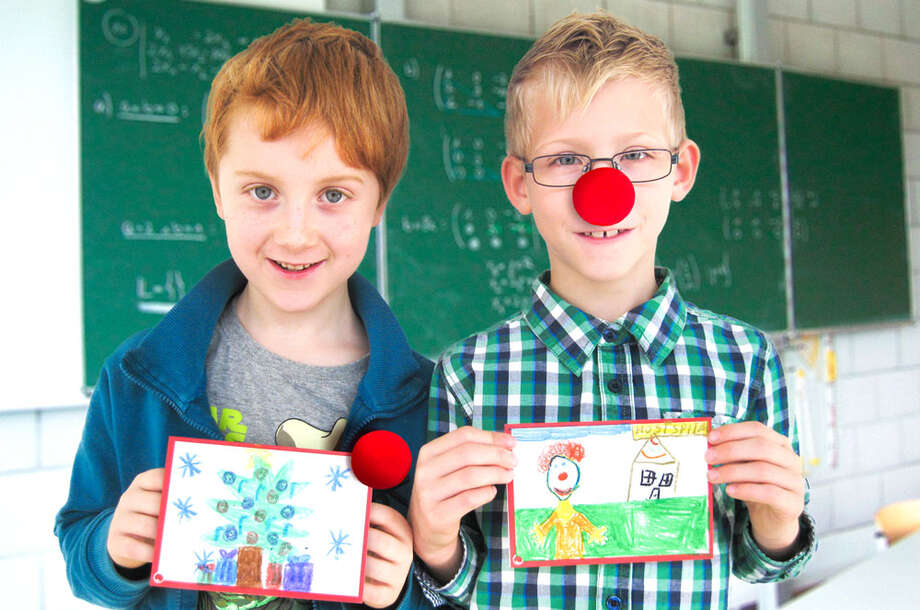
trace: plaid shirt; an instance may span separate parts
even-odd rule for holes
[[[611,323],[591,316],[566,302],[548,288],[548,275],[534,281],[531,308],[497,326],[454,345],[441,357],[433,377],[428,432],[435,437],[465,425],[502,432],[505,423],[556,422],[701,417],[713,417],[713,426],[745,420],[757,420],[787,436],[791,426],[783,373],[775,349],[762,332],[741,322],[703,310],[683,301],[666,269],[656,269],[657,292],[650,300]],[[769,559],[752,540],[746,506],[728,497],[721,485],[714,487],[714,557],[708,560],[513,569],[510,563],[507,506],[504,485],[494,500],[468,515],[460,531],[465,557],[456,578],[440,588],[423,576],[423,585],[430,600],[482,608],[672,608],[677,609],[726,608],[729,571],[750,582],[776,581],[796,575],[817,547],[812,519],[802,515],[802,550],[788,562]]]

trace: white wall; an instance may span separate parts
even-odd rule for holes
[[[80,391],[82,372],[77,140],[76,5],[75,0],[5,0],[4,52],[0,57],[0,131],[5,145],[0,149],[0,181],[8,221],[3,223],[1,245],[5,297],[0,308],[8,363],[3,368],[4,391],[0,403],[0,483],[5,499],[0,505],[0,523],[10,524],[0,545],[0,582],[5,607],[62,609],[84,607],[69,596],[59,551],[51,532],[54,514],[65,499],[70,466],[82,426],[86,403]],[[826,412],[820,381],[809,379],[809,394],[819,465],[810,468],[813,512],[822,536],[848,530],[865,532],[876,508],[894,500],[920,496],[920,446],[913,431],[920,428],[920,325],[836,332],[831,341],[837,351],[840,377],[837,385],[840,464],[831,469],[824,454]],[[915,308],[920,299],[920,75],[920,0],[769,0],[773,56],[788,66],[901,88]],[[734,23],[734,0],[505,0],[405,0],[405,17],[431,24],[535,35],[572,9],[589,10],[601,6],[662,37],[678,54],[731,59],[734,51],[725,44],[724,32]],[[316,9],[323,0],[252,0],[252,4]],[[361,11],[373,5],[369,0],[328,0],[329,10]],[[802,351],[786,350],[788,369],[806,361]],[[804,579],[824,568],[819,556]]]

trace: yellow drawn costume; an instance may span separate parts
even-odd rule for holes
[[[568,500],[562,500],[550,516],[543,522],[534,526],[533,530],[538,542],[542,544],[551,530],[556,527],[556,547],[554,559],[577,559],[584,557],[583,533],[588,533],[590,541],[600,543],[605,542],[606,525],[599,528],[589,521],[587,517],[573,508]]]

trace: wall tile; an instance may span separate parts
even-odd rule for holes
[[[56,469],[24,473],[10,474],[0,477],[0,486],[4,491],[4,498],[8,499],[0,503],[0,523],[16,525],[6,529],[0,555],[4,556],[40,552],[59,548],[52,531],[55,515],[64,503],[68,492],[70,471],[63,469]]]
[[[561,2],[557,0],[534,0],[534,21],[535,35],[538,36],[547,30],[553,23],[575,11],[582,13],[595,11],[602,7],[600,0],[569,0],[566,2]]]
[[[45,610],[89,610],[99,607],[74,597],[66,576],[66,566],[60,551],[45,553],[41,555],[43,575]]]
[[[880,371],[893,368],[897,365],[897,330],[889,328],[883,329],[872,329],[855,332],[851,335],[851,351],[852,363],[854,372],[863,372]]]
[[[882,50],[881,39],[875,35],[868,35],[845,31],[840,31],[838,35],[838,49],[839,57],[838,68],[842,74],[873,79],[877,79],[883,71]]]
[[[811,0],[811,17],[817,23],[828,25],[843,26],[857,26],[857,17],[856,0]]]
[[[40,414],[40,453],[41,465],[46,468],[61,466],[70,467],[81,438],[86,413],[86,409],[79,408],[59,411],[45,411]]]
[[[38,417],[35,411],[24,411],[22,412],[0,413],[0,428],[3,432],[4,439],[0,446],[0,472],[36,468],[39,448],[38,443]]]
[[[915,367],[881,374],[875,379],[878,389],[879,403],[879,418],[883,420],[892,418],[899,419],[903,416],[920,410],[920,368]]]
[[[901,13],[900,0],[858,0],[858,12],[859,24],[864,28],[875,31],[898,35],[901,31]]]
[[[450,15],[449,0],[406,0],[405,9],[407,19],[438,25],[448,25]]]
[[[875,512],[881,504],[881,484],[880,477],[875,474],[839,481],[834,484],[834,497],[839,500],[833,506],[833,529],[842,529],[871,523]]]
[[[920,55],[920,43],[903,41],[889,38],[884,38],[883,43],[884,77],[899,84],[920,85],[920,62],[916,60]]]
[[[679,5],[674,5],[672,9],[673,30],[672,51],[679,55],[684,54],[700,56],[710,58],[729,58],[733,56],[733,49],[726,44],[724,37],[726,31],[734,27],[734,17],[732,12],[722,10],[699,7]]]
[[[838,426],[837,434],[838,448],[838,463],[837,468],[833,471],[835,484],[836,482],[864,472],[857,448],[862,431],[860,426]],[[837,527],[835,523],[833,527]]]
[[[903,34],[916,40],[920,40],[920,0],[902,0],[903,26]]]
[[[861,375],[856,377],[846,377],[838,378],[834,388],[834,396],[837,408],[837,426],[845,426],[874,421],[878,418],[878,397],[877,385],[872,376]]]
[[[499,32],[505,34],[531,34],[531,21],[530,6],[528,2],[496,2],[492,0],[453,0],[450,5],[450,25],[472,28],[478,30]]]
[[[904,417],[900,420],[901,450],[901,464],[920,463],[920,440],[917,439],[917,430],[920,429],[920,410],[915,406],[912,414]],[[914,396],[913,398],[915,402],[920,401],[920,397]]]
[[[633,0],[607,0],[607,9],[610,13],[643,30],[662,39],[667,45],[671,45],[672,40],[671,25],[671,14],[672,4],[665,2],[651,1],[637,2]]]
[[[901,109],[903,130],[911,130],[920,131],[920,87],[901,87]]]
[[[825,73],[833,73],[836,68],[834,32],[831,28],[796,23],[789,23],[787,27],[787,46],[786,61],[792,66]]]
[[[902,327],[898,330],[899,340],[899,356],[901,365],[915,365],[920,364],[920,324],[915,323],[909,326]]]
[[[358,13],[371,13],[374,9],[373,0],[326,0],[327,9],[331,11]]]
[[[881,499],[878,505],[879,507],[902,500],[920,498],[920,464],[915,464],[890,470],[883,474],[882,491]]]
[[[860,472],[867,473],[877,473],[897,466],[901,457],[901,427],[898,422],[889,421],[860,426],[857,441],[855,448],[859,461]],[[854,448],[841,447],[842,451],[851,450]]]
[[[809,502],[806,508],[807,513],[814,518],[816,525],[816,531],[820,534],[831,529],[832,523],[832,510],[834,503],[834,487],[830,484],[823,484],[819,485],[812,485],[809,491]]]
[[[770,44],[770,48],[772,60],[786,63],[787,33],[787,25],[784,20],[772,18],[769,24]]]
[[[0,559],[0,588],[3,592],[3,600],[2,604],[4,608],[38,609],[42,607],[41,598],[41,577],[42,573],[38,554],[30,556]]]
[[[807,0],[769,0],[769,13],[773,15],[784,17],[802,19],[808,19],[809,15],[808,10],[808,4]]]
[[[920,132],[907,132],[904,136],[905,171],[908,177],[914,179],[920,179]]]

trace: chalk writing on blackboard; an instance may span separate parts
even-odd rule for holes
[[[510,207],[497,208],[489,206],[481,207],[455,203],[451,216],[451,228],[457,248],[475,251],[486,249],[497,250],[507,247],[522,250],[538,247],[538,243],[534,235],[535,231],[533,225],[528,218],[523,217]]]
[[[136,286],[137,308],[141,313],[163,314],[169,311],[186,293],[186,284],[179,270],[170,269],[166,271],[163,280],[151,281],[147,278],[140,275],[136,277]]]
[[[733,284],[733,276],[729,251],[722,251],[720,259],[715,263],[701,265],[693,253],[678,257],[672,264],[671,269],[680,290],[693,292],[698,291],[705,286],[715,288],[731,288]]]
[[[775,240],[782,240],[783,223],[781,208],[781,200],[779,192],[774,190],[765,193],[759,189],[746,193],[739,188],[721,187],[719,194],[719,205],[722,212],[722,237],[728,241],[740,241],[761,240],[769,237]]]
[[[178,123],[190,115],[188,106],[171,101],[153,101],[146,99],[136,101],[121,99],[116,104],[108,91],[102,91],[93,102],[93,111],[109,118],[114,118],[122,120],[163,123]]]
[[[481,70],[461,69],[438,64],[435,69],[433,80],[433,96],[435,107],[441,112],[501,118],[504,113],[508,76],[504,71],[485,76]],[[403,64],[405,73],[407,63],[411,65],[411,60]]]
[[[486,136],[465,134],[461,136],[449,134],[442,129],[441,139],[442,145],[442,158],[445,172],[450,182],[466,181],[485,182],[500,182],[499,170],[505,153],[503,141],[492,141]]]
[[[194,31],[188,40],[175,40],[166,29],[156,24],[150,25],[120,8],[110,10],[103,15],[101,27],[106,41],[119,48],[137,47],[138,76],[145,80],[150,74],[173,77],[185,74],[191,75],[203,82],[210,82],[223,64],[236,52],[247,46],[252,39],[242,36],[231,39],[221,33],[207,29]]]
[[[121,223],[120,230],[123,238],[130,241],[187,241],[204,242],[208,240],[209,236],[203,223],[184,223],[173,221],[157,224],[149,220],[136,221],[126,220]],[[213,226],[210,233],[214,233]]]

